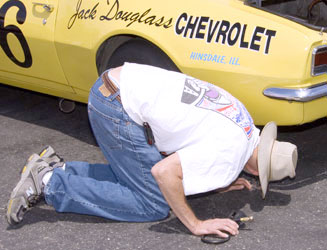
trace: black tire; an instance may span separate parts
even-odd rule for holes
[[[107,69],[117,67],[122,65],[126,62],[130,62],[150,65],[160,67],[165,69],[179,72],[180,71],[168,56],[162,51],[157,47],[150,43],[144,40],[140,39],[133,39],[126,42],[116,49],[110,58],[107,58],[106,52],[104,49],[101,60],[102,62],[98,70],[100,74]]]

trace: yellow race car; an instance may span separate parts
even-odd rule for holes
[[[273,119],[280,125],[304,124],[327,115],[327,0],[190,0],[186,1],[120,0],[3,0],[0,5],[0,82],[81,102],[87,102],[89,89],[101,72],[108,68],[120,65],[125,61],[149,64],[182,72],[215,84],[227,90],[243,102],[253,116],[256,124],[261,125]]]

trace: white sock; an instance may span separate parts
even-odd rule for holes
[[[43,182],[44,186],[46,186],[52,176],[53,172],[54,171],[50,171],[48,172],[44,175],[42,179],[42,184]]]
[[[43,176],[42,181],[43,185],[46,186],[52,176],[53,172],[53,170],[48,172]],[[60,168],[64,170],[65,170],[65,168],[66,164],[64,163],[65,164],[61,167]]]

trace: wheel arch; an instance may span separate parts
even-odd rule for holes
[[[131,41],[132,40],[138,40],[151,45],[155,47],[159,50],[171,60],[171,61],[179,71],[181,71],[172,57],[159,47],[158,45],[151,41],[140,36],[128,34],[121,34],[123,35],[118,35],[110,37],[103,41],[99,47],[96,53],[96,66],[99,76],[103,71],[103,65],[106,64],[106,59],[110,58],[115,52],[116,50],[124,44]],[[106,56],[103,56],[105,52]]]

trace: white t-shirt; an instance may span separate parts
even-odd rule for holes
[[[123,106],[130,117],[137,123],[141,125],[147,121],[151,127],[155,138],[155,144],[159,151],[170,153],[177,152],[181,161],[183,176],[183,184],[185,195],[197,194],[228,186],[236,179],[253,152],[259,141],[259,130],[254,126],[253,121],[243,104],[227,92],[219,87],[183,74],[145,65],[125,63],[120,74],[120,93]]]

